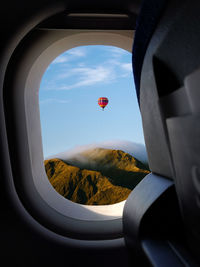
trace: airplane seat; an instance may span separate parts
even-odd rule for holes
[[[152,172],[138,185],[127,200],[123,216],[123,222],[125,239],[130,255],[137,254],[145,255],[153,266],[191,266],[198,262],[199,242],[199,165],[198,159],[199,151],[198,126],[199,110],[198,97],[199,71],[199,26],[200,3],[196,0],[191,1],[187,0],[145,0],[142,6],[138,22],[133,49],[133,63],[136,88],[143,121],[144,132],[150,167]],[[126,248],[120,235],[120,244],[108,239],[109,249],[104,244],[104,240],[76,240],[65,237],[52,221],[48,222],[51,226],[48,230],[44,216],[50,210],[48,206],[41,202],[41,210],[46,211],[38,215],[42,218],[39,222],[35,219],[36,209],[28,203],[24,204],[19,197],[23,194],[20,180],[27,168],[31,173],[31,167],[18,159],[18,150],[26,151],[29,158],[30,152],[25,144],[26,136],[24,117],[19,124],[11,120],[14,102],[9,88],[18,81],[10,73],[17,71],[12,56],[21,57],[16,52],[20,43],[20,51],[25,50],[23,46],[39,23],[57,14],[71,11],[80,12],[96,11],[109,13],[116,7],[115,11],[130,12],[139,1],[98,1],[83,1],[79,0],[69,1],[44,0],[16,1],[10,0],[2,2],[0,31],[4,41],[0,48],[0,135],[1,175],[0,184],[2,209],[1,214],[1,240],[3,245],[1,259],[9,266],[59,266],[64,264],[68,266],[141,266],[142,262],[136,257],[131,265],[128,260]],[[57,215],[64,228],[65,226],[60,215],[52,211],[53,215]],[[16,130],[20,126],[24,130],[22,134]],[[29,184],[28,175],[24,181]],[[184,234],[187,229],[187,242]],[[21,163],[24,169],[19,166],[17,162]],[[26,191],[25,198],[30,198]],[[6,86],[5,80],[10,85]],[[14,141],[20,139],[19,143]]]
[[[143,1],[137,24],[133,49],[133,69],[136,89],[142,117],[145,140],[151,173],[133,190],[128,199],[124,211],[124,229],[127,245],[145,254],[153,266],[198,266],[200,259],[200,249],[199,245],[200,239],[200,217],[199,213],[200,203],[199,197],[200,191],[200,178],[199,162],[200,148],[199,135],[200,131],[199,122],[199,110],[200,55],[199,51],[200,35],[200,4],[198,0],[192,2],[187,0],[181,1],[151,0]]]
[[[7,266],[70,266],[130,266],[122,231],[113,238],[107,235],[104,239],[101,232],[97,235],[93,232],[97,223],[92,221],[85,222],[71,219],[70,226],[73,231],[67,231],[67,222],[61,212],[54,209],[42,199],[41,195],[36,192],[32,178],[32,166],[37,154],[32,156],[28,138],[24,100],[26,95],[22,93],[25,86],[29,72],[30,64],[39,55],[32,53],[28,61],[27,56],[30,52],[33,37],[37,38],[38,25],[50,18],[61,15],[61,21],[70,12],[81,12],[86,13],[90,12],[105,13],[109,14],[113,12],[126,13],[136,4],[130,5],[129,1],[109,1],[99,0],[93,1],[43,0],[17,1],[10,0],[1,2],[1,22],[0,31],[3,38],[0,48],[0,144],[0,153],[1,159],[0,163],[1,173],[0,185],[1,215],[1,225],[0,234],[2,245],[1,261]],[[121,220],[113,220],[111,235],[115,232],[116,226],[122,229]],[[106,232],[108,228],[105,221],[101,225],[101,230]],[[38,129],[32,126],[31,131],[32,135],[36,135]],[[77,224],[81,225],[85,232],[84,237]],[[35,102],[29,101],[26,107],[34,106]],[[20,61],[22,69],[17,68]],[[19,83],[24,85],[15,87]],[[31,190],[24,190],[25,186]],[[40,179],[41,172],[37,175]],[[62,29],[66,29],[65,23]],[[116,30],[116,24],[112,27]],[[35,141],[35,147],[39,144]],[[57,219],[58,225],[54,224]],[[35,46],[39,44],[34,41]],[[109,30],[112,25],[108,25]],[[35,201],[30,202],[30,198]],[[35,79],[34,74],[31,78]],[[91,241],[91,232],[93,237]],[[137,264],[137,258],[134,263]]]

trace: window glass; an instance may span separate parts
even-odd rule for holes
[[[138,182],[149,172],[143,134],[141,118],[135,91],[132,71],[131,54],[120,48],[109,46],[81,46],[69,50],[57,57],[48,67],[41,82],[39,97],[42,134],[44,161],[47,178],[58,193],[70,200],[81,204],[94,205],[104,205],[113,204],[125,200]]]

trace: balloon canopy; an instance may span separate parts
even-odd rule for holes
[[[98,103],[100,107],[104,110],[104,109],[108,103],[108,101],[109,103],[108,98],[104,97],[100,97],[98,100]]]

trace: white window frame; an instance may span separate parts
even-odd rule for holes
[[[14,77],[14,81],[12,85],[13,117],[16,126],[19,162],[21,162],[23,170],[20,179],[20,192],[24,192],[25,205],[30,206],[34,209],[36,216],[39,214],[44,217],[41,221],[49,221],[50,224],[61,229],[57,231],[65,235],[82,236],[81,238],[87,237],[87,239],[110,239],[122,236],[122,214],[125,201],[113,205],[95,206],[80,205],[67,200],[54,190],[47,178],[43,162],[44,161],[42,145],[39,104],[39,93],[40,83],[44,73],[51,62],[59,55],[67,50],[78,46],[87,45],[107,45],[119,47],[130,52],[132,51],[132,47],[134,31],[126,30],[121,31],[117,30],[57,30],[35,29],[26,41],[26,45],[17,60],[15,66],[16,70]]]

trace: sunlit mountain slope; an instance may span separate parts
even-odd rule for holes
[[[66,162],[59,159],[53,159],[45,160],[45,169],[50,182],[57,192],[66,198],[77,203],[91,205],[100,205],[113,204],[125,200],[133,188],[140,182],[143,177],[149,173],[145,166],[139,161],[127,153],[120,150],[113,150],[109,149],[95,148],[96,149],[89,150],[71,158]]]

